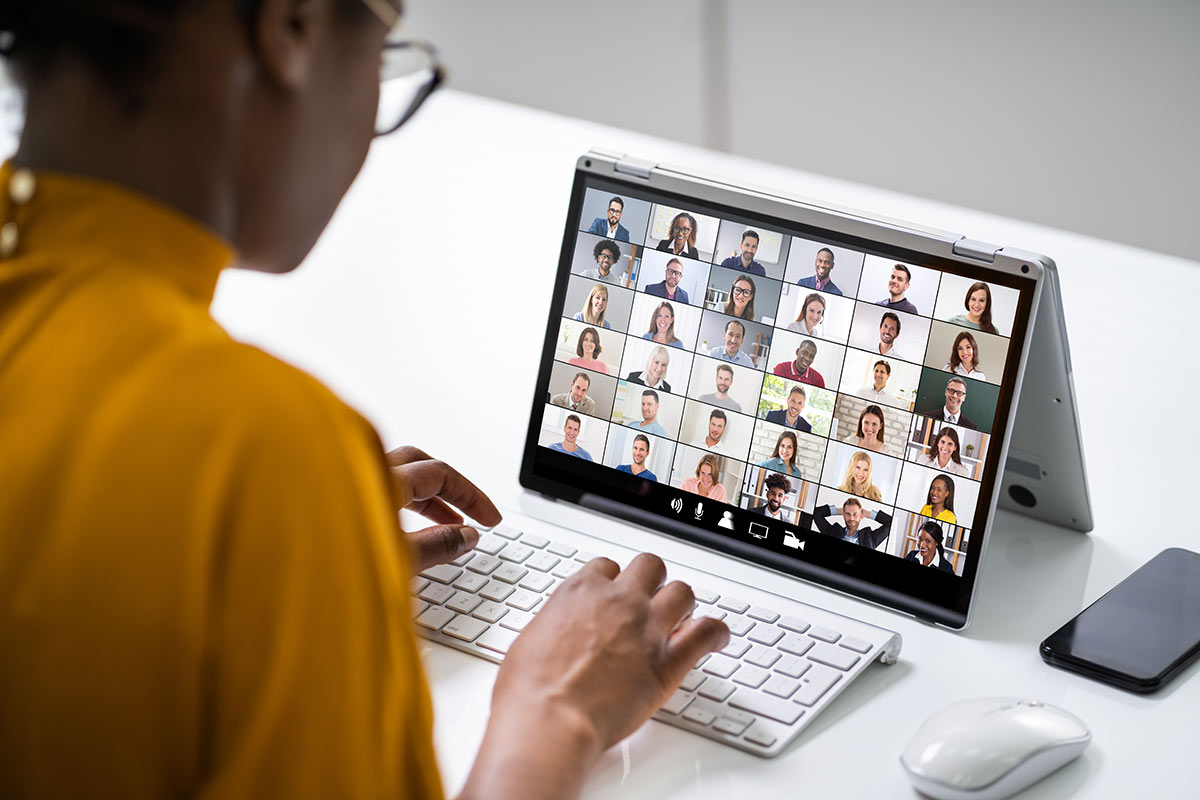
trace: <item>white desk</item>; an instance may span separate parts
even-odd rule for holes
[[[1021,797],[1078,797],[1195,796],[1194,715],[1200,706],[1196,665],[1159,696],[1138,697],[1045,666],[1035,650],[1043,637],[1165,546],[1197,547],[1197,525],[1191,512],[1195,453],[1186,445],[1200,391],[1192,320],[1200,290],[1200,265],[1097,240],[446,91],[399,134],[376,145],[358,182],[304,268],[284,279],[230,271],[221,281],[214,311],[228,328],[320,376],[376,422],[388,446],[413,443],[459,466],[506,508],[518,507],[517,456],[522,447],[575,158],[592,146],[606,147],[1049,254],[1060,266],[1097,525],[1089,537],[1002,513],[994,526],[973,628],[957,635],[831,592],[780,578],[763,587],[901,631],[905,642],[899,665],[873,667],[778,759],[765,761],[654,722],[608,753],[586,787],[588,797],[911,797],[897,754],[923,718],[950,701],[978,695],[1030,695],[1071,709],[1092,725],[1095,740],[1085,756]],[[439,646],[424,647],[437,713],[436,737],[447,790],[460,788],[484,728],[495,666]],[[648,535],[644,547],[677,560],[684,550],[665,538]],[[702,554],[689,562],[703,569],[716,561]]]

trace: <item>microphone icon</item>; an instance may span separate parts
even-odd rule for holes
[[[694,514],[696,519],[702,519],[704,512],[704,507],[702,503],[698,502]]]

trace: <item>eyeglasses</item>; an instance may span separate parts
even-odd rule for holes
[[[961,390],[957,390],[946,388],[946,393],[951,396],[959,398],[965,398],[966,392]]]
[[[381,81],[379,102],[375,127],[375,136],[383,136],[395,131],[408,121],[428,97],[444,81],[445,72],[432,45],[421,40],[396,40],[390,39],[385,42],[381,60]],[[364,0],[364,2],[390,31],[400,22],[400,12],[385,0]]]
[[[612,256],[607,253],[603,253],[596,257],[597,262],[602,262],[612,263],[616,260]]]
[[[737,296],[744,297],[749,297],[753,295],[753,291],[749,289],[734,286],[732,290],[733,294]]]
[[[683,273],[681,271],[673,269],[667,269],[665,273],[669,276],[682,277]]]

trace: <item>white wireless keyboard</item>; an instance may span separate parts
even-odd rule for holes
[[[698,604],[695,613],[724,620],[732,633],[727,648],[702,658],[653,718],[763,757],[774,757],[875,660],[895,664],[902,644],[898,633],[806,604],[779,600],[787,613],[708,590],[679,574],[688,568],[668,564],[668,572],[691,583]],[[498,663],[555,588],[597,555],[505,524],[483,534],[475,550],[449,563],[423,571],[412,583],[417,631],[424,637]],[[613,559],[624,564],[629,559],[618,556]]]

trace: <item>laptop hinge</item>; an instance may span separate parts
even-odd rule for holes
[[[1000,246],[973,240],[964,237],[953,243],[953,252],[957,255],[964,256],[989,263],[994,263],[996,253],[1000,250]]]
[[[627,157],[616,160],[615,167],[617,172],[649,180],[652,170],[658,166],[655,163],[641,159]]]

